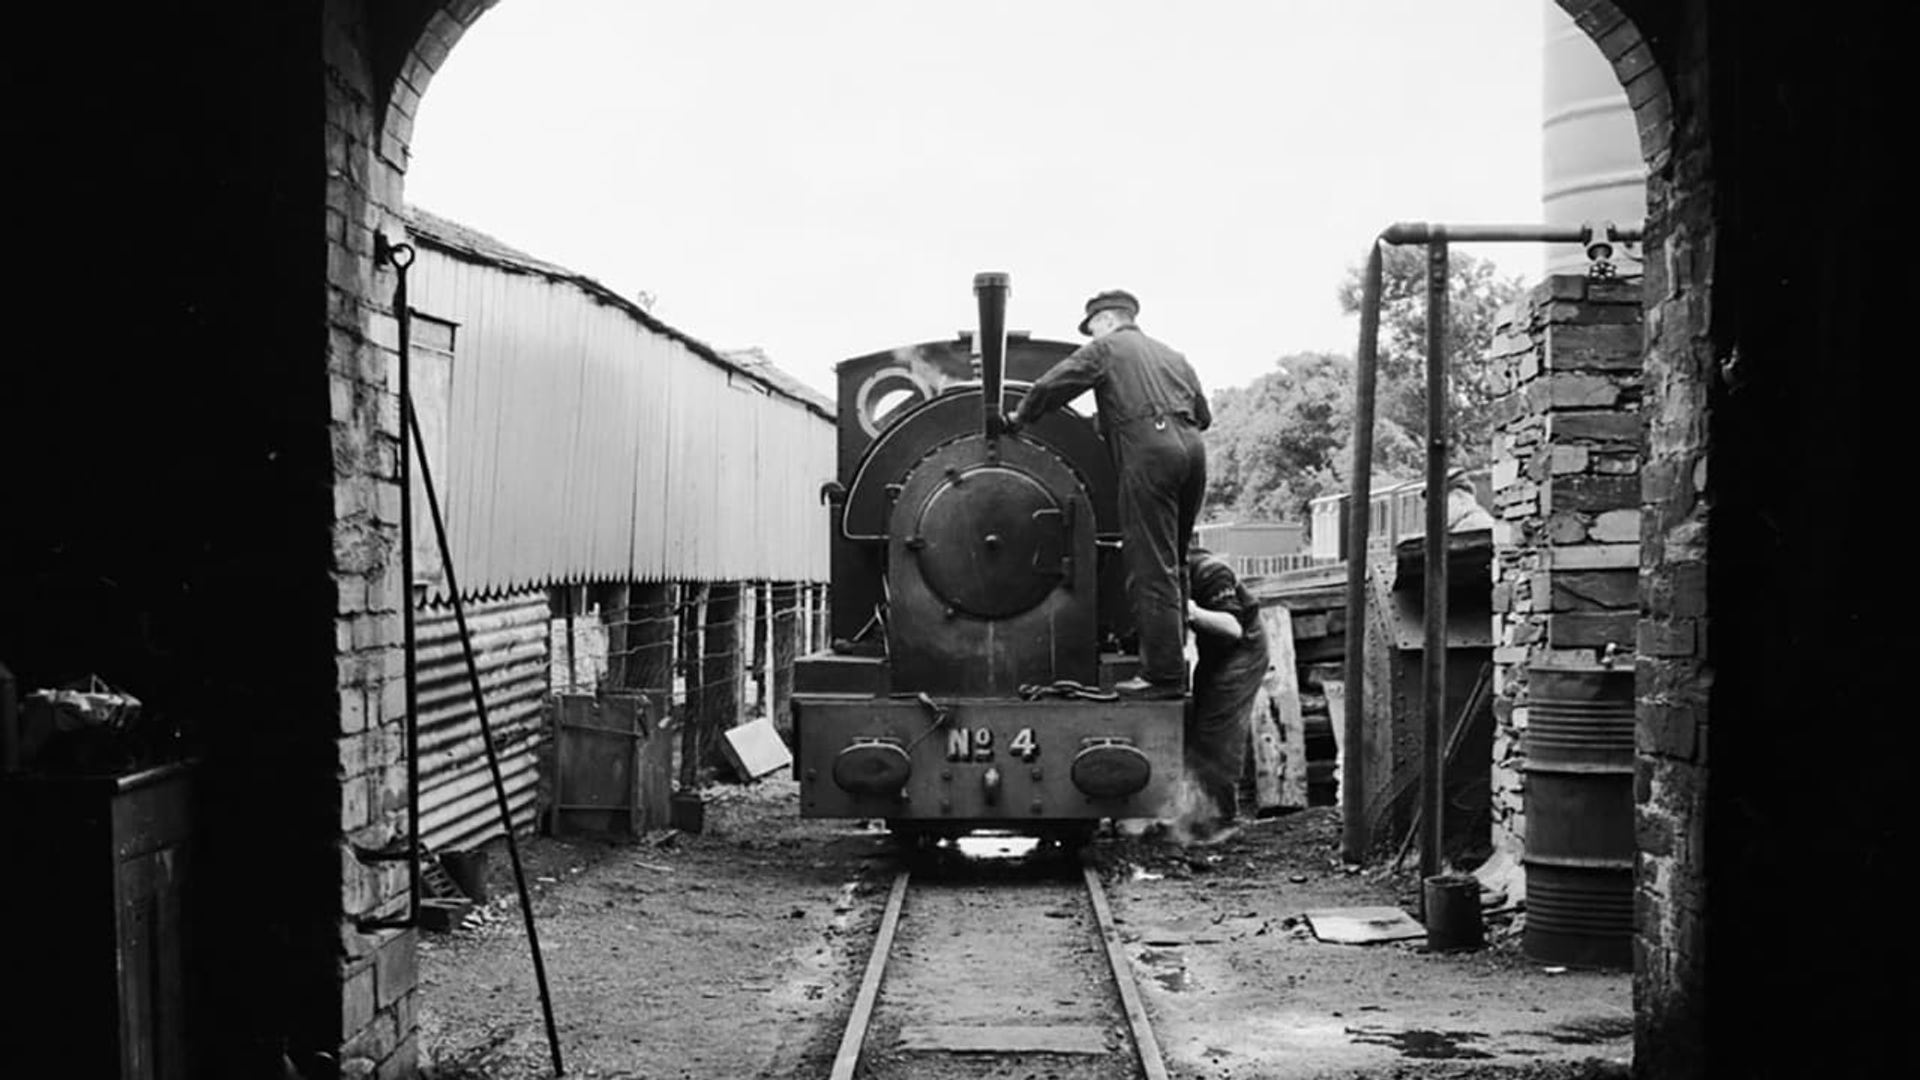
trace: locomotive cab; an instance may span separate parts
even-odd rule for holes
[[[793,720],[803,817],[882,818],[908,833],[956,835],[976,828],[1073,835],[1102,817],[1152,817],[1164,806],[1180,766],[1183,702],[1117,700],[1110,689],[1137,669],[1121,576],[1115,476],[1108,448],[1089,419],[1064,408],[1011,435],[1001,420],[1032,381],[1073,347],[1004,332],[1005,275],[978,275],[979,332],[860,357],[839,365],[839,478],[825,489],[832,531],[832,648],[796,661]]]

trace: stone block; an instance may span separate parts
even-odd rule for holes
[[[1610,644],[1626,647],[1634,643],[1638,612],[1599,613],[1583,612],[1565,612],[1549,615],[1548,642],[1556,648],[1603,648]]]
[[[376,950],[374,959],[376,1002],[381,1009],[400,1002],[414,991],[418,982],[417,954],[418,942],[418,930],[409,929],[389,933]]]
[[[1589,470],[1595,473],[1609,475],[1637,475],[1642,465],[1639,455],[1632,453],[1604,453],[1592,455],[1589,460]]]
[[[1639,507],[1641,495],[1640,477],[1634,476],[1575,475],[1554,478],[1548,492],[1547,506],[1552,511],[1571,510],[1597,514],[1610,510]]]
[[[368,1023],[349,1034],[343,1050],[343,1056],[362,1057],[382,1062],[392,1054],[399,1041],[399,1034],[393,1013],[389,1010],[377,1012]],[[343,1027],[343,1032],[352,1030]]]
[[[1622,543],[1638,541],[1640,534],[1641,516],[1638,508],[1603,511],[1597,515],[1588,529],[1588,533],[1594,540],[1605,543]]]
[[[1662,701],[1643,702],[1639,710],[1639,721],[1636,726],[1637,746],[1640,751],[1685,761],[1694,761],[1696,743],[1697,711],[1692,705]]]
[[[1692,619],[1680,619],[1660,620],[1650,619],[1639,623],[1637,649],[1643,655],[1657,657],[1686,657],[1695,655],[1697,621]]]
[[[341,1029],[350,1036],[366,1028],[372,1021],[376,1013],[375,996],[375,977],[372,963],[366,962],[354,966],[347,971],[341,990]]]
[[[1547,407],[1554,410],[1609,408],[1621,402],[1622,392],[1619,384],[1603,376],[1572,372],[1556,372],[1543,381],[1547,389]]]
[[[414,1032],[403,1032],[389,1056],[380,1062],[376,1076],[378,1080],[415,1080],[419,1073],[419,1054],[418,1035]]]
[[[1582,325],[1608,323],[1630,323],[1637,324],[1642,320],[1639,307],[1607,304],[1592,304],[1558,299],[1545,306],[1544,317],[1550,327],[1561,325]]]
[[[1636,846],[1642,856],[1670,856],[1673,849],[1673,831],[1671,821],[1663,813],[1645,806],[1638,806],[1635,815]]]
[[[1503,458],[1492,465],[1490,473],[1490,486],[1496,493],[1517,484],[1520,470],[1519,463],[1511,458]]]
[[[364,693],[358,686],[341,688],[338,692],[337,697],[340,725],[340,731],[344,734],[352,734],[364,731],[367,727],[366,705]]]
[[[1585,446],[1575,445],[1554,445],[1550,447],[1549,462],[1549,470],[1551,474],[1558,475],[1585,472],[1589,465],[1589,451]]]
[[[1639,370],[1645,349],[1642,328],[1637,321],[1630,323],[1602,323],[1571,325],[1550,325],[1546,331],[1545,353],[1552,369],[1556,371],[1587,370],[1630,372]]]
[[[1639,446],[1643,441],[1642,418],[1640,413],[1607,409],[1603,410],[1567,410],[1554,412],[1547,420],[1553,442],[1591,441],[1606,443],[1625,443]]]
[[[1695,617],[1707,614],[1707,568],[1703,562],[1669,563],[1660,567],[1651,578],[1649,590],[1651,612],[1657,616]]]
[[[1571,511],[1561,510],[1555,512],[1548,517],[1546,524],[1546,536],[1549,543],[1556,545],[1567,545],[1583,543],[1588,539],[1588,530],[1584,516]]]
[[[341,802],[340,823],[342,829],[348,831],[364,827],[372,821],[368,785],[364,778],[355,775],[343,781],[340,786],[340,798]]]
[[[1635,569],[1621,568],[1608,570],[1563,571],[1552,574],[1551,605],[1554,612],[1586,612],[1608,610],[1632,610],[1638,607],[1639,576]]]

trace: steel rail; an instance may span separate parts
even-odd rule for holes
[[[830,1080],[852,1080],[860,1058],[903,906],[910,874],[909,870],[902,870],[895,879],[855,1002],[854,1007],[830,1072]]]
[[[1098,872],[1087,855],[1082,853],[1082,871],[1116,988],[1121,1000],[1138,1061],[1146,1080],[1168,1080],[1169,1075],[1134,979],[1130,961],[1123,948]]]
[[[1135,1055],[1145,1080],[1169,1080],[1169,1074],[1126,955],[1098,872],[1084,852],[1081,857],[1082,873],[1112,979],[1125,1016]],[[830,1080],[851,1080],[856,1075],[901,916],[911,872],[903,869],[895,878],[855,1002],[830,1072]]]

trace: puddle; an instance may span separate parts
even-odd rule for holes
[[[1178,952],[1148,948],[1140,952],[1139,960],[1149,968],[1148,977],[1168,991],[1178,993],[1192,989],[1183,957]]]
[[[1547,1038],[1564,1045],[1588,1045],[1627,1037],[1632,1034],[1633,1022],[1631,1017],[1608,1016],[1579,1017],[1562,1024],[1547,1033]]]
[[[1467,1031],[1437,1031],[1425,1029],[1411,1029],[1400,1031],[1386,1031],[1348,1028],[1347,1032],[1352,1042],[1387,1046],[1398,1050],[1404,1057],[1424,1059],[1491,1059],[1494,1055],[1485,1051],[1462,1045],[1484,1039],[1483,1033]]]

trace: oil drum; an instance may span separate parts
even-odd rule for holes
[[[1525,734],[1525,864],[1527,911],[1521,948],[1529,958],[1545,963],[1595,967],[1631,967],[1635,842],[1633,792],[1634,748],[1634,672],[1533,668],[1528,675],[1529,718]]]

